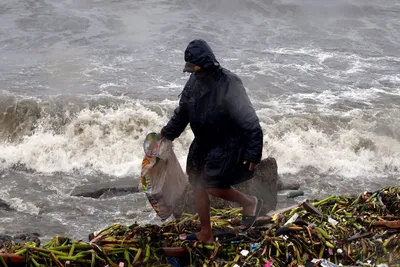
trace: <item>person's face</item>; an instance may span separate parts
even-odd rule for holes
[[[184,67],[183,72],[193,73],[196,72],[200,71],[201,69],[200,67],[192,63],[188,62],[186,62]]]

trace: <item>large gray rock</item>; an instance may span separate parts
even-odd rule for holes
[[[100,197],[104,198],[124,195],[138,192],[139,191],[138,187],[139,181],[132,178],[124,178],[126,179],[121,179],[109,182],[100,183],[94,184],[89,184],[75,187],[70,196],[80,196],[94,198],[100,198]]]
[[[9,204],[4,201],[0,199],[0,210],[10,211],[14,211],[15,210],[11,208]]]
[[[278,176],[277,187],[278,191],[287,190],[298,190],[300,188],[300,184],[298,183],[287,183],[283,182],[280,176]]]
[[[274,158],[268,157],[270,158],[263,159],[256,169],[253,178],[245,182],[235,186],[234,187],[245,194],[252,195],[257,197],[263,199],[264,203],[262,214],[265,214],[269,211],[275,209],[277,204],[278,178],[277,164]],[[193,188],[189,185],[181,198],[178,205],[176,208],[174,213],[175,217],[179,217],[182,212],[192,214],[196,213],[193,195]],[[215,208],[225,208],[236,207],[235,202],[230,202],[217,198],[211,197],[211,206]]]

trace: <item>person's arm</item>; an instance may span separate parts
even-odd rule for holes
[[[162,128],[161,132],[161,136],[167,139],[172,141],[176,138],[180,136],[180,135],[184,130],[188,124],[189,123],[188,102],[188,98],[187,94],[188,94],[187,86],[185,86],[185,88],[182,93],[181,96],[179,103],[179,106],[174,110],[174,114],[165,127]]]
[[[246,144],[244,156],[245,163],[250,162],[250,169],[252,169],[261,161],[263,144],[263,133],[259,121],[259,119],[248,97],[244,87],[240,79],[236,78],[230,81],[230,85],[225,99],[227,104],[228,110],[231,118],[234,122],[241,130],[246,140]]]

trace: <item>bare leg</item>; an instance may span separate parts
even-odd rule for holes
[[[235,202],[241,204],[239,205],[243,207],[243,214],[250,216],[251,216],[255,215],[256,211],[257,203],[257,198],[253,196],[249,196],[231,187],[229,188],[207,188],[207,192],[212,196],[221,198],[225,200]]]
[[[210,201],[209,196],[205,188],[195,188],[194,191],[195,195],[195,199],[196,209],[198,213],[200,220],[201,229],[200,232],[196,233],[197,238],[202,242],[208,244],[212,244],[214,240],[213,238],[210,220]]]

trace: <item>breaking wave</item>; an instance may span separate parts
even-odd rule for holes
[[[147,133],[160,130],[167,122],[178,102],[167,100],[156,102],[104,95],[71,97],[63,96],[43,99],[22,97],[5,94],[2,98],[0,125],[0,168],[4,170],[14,168],[47,174],[58,173],[75,173],[87,175],[102,174],[120,177],[139,175],[142,156],[142,143]],[[290,102],[272,98],[269,102],[254,101],[264,132],[264,157],[271,156],[277,159],[280,173],[294,174],[310,168],[324,174],[348,177],[394,175],[400,173],[400,125],[398,120],[400,113],[398,108],[390,107],[383,112],[368,111],[364,106],[351,107],[347,102],[340,105],[331,101],[310,107],[305,99],[313,99],[307,95],[293,95],[298,100]],[[188,127],[180,138],[174,142],[175,152],[184,168],[187,151],[193,136]],[[341,100],[340,96],[331,96]],[[303,99],[303,104],[298,99]]]

